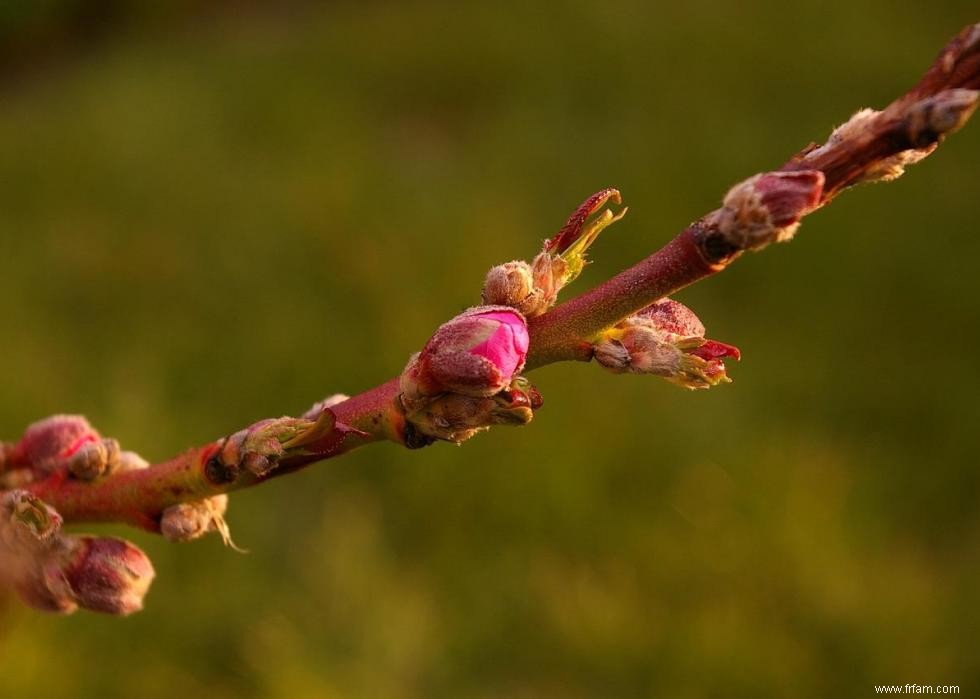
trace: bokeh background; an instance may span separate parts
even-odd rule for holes
[[[811,697],[872,695],[874,683],[955,684],[965,696],[980,692],[980,480],[977,467],[980,214],[980,124],[974,123],[899,181],[847,194],[807,221],[795,243],[746,257],[726,273],[682,293],[717,337],[743,348],[732,385],[693,395],[649,377],[615,377],[589,365],[553,365],[533,374],[547,404],[527,429],[498,429],[459,448],[441,444],[418,452],[377,445],[233,497],[229,517],[243,556],[210,539],[182,547],[117,527],[153,555],[159,575],[142,614],[123,620],[86,614],[54,619],[8,601],[0,615],[0,695],[7,697],[458,697]],[[534,252],[585,196],[604,186],[621,187],[632,212],[597,244],[582,290],[647,254],[718,202],[730,184],[778,163],[862,106],[881,106],[913,83],[947,39],[978,16],[975,1],[781,3],[507,2],[159,3],[50,0],[0,4],[0,433],[9,440],[42,415],[74,410],[151,459],[161,459],[267,416],[298,412],[328,393],[359,391],[393,375],[436,325],[475,300],[486,267]]]

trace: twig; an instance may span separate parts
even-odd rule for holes
[[[678,309],[661,305],[643,315],[639,312],[691,283],[723,270],[744,252],[791,238],[801,217],[827,204],[843,190],[860,183],[891,180],[902,174],[904,167],[930,154],[947,134],[961,127],[977,107],[980,84],[980,23],[967,27],[945,47],[917,85],[881,111],[863,109],[834,131],[824,145],[812,144],[774,171],[755,176],[731,188],[721,207],[697,220],[657,252],[582,295],[547,310],[562,286],[579,274],[587,246],[602,227],[619,218],[610,213],[582,233],[587,217],[608,199],[619,199],[616,190],[603,190],[576,213],[559,235],[549,241],[532,266],[518,261],[501,267],[496,279],[508,294],[528,286],[525,306],[503,300],[527,313],[526,371],[564,360],[588,361],[595,357],[614,370],[637,370],[642,336],[662,344],[668,336],[675,357],[701,353],[702,358],[737,354],[733,347],[712,343],[723,351],[707,352],[702,329],[677,320]],[[7,477],[9,490],[15,473],[41,473],[22,489],[52,507],[66,522],[115,521],[166,534],[165,514],[178,504],[197,502],[256,484],[382,439],[412,447],[425,446],[437,438],[459,441],[492,424],[527,422],[536,403],[536,391],[509,375],[485,393],[422,386],[421,357],[402,376],[348,399],[315,406],[304,417],[263,421],[222,440],[196,448],[163,463],[85,480],[65,464],[45,470],[26,449],[9,443],[0,453],[0,477]],[[75,464],[102,466],[111,460],[112,440],[102,451],[85,446],[86,461],[75,455],[78,443],[60,454]],[[496,332],[500,311],[489,310],[480,319],[465,315],[452,321]],[[689,387],[704,387],[703,362],[697,376],[685,375],[680,382]],[[472,360],[473,343],[461,355]],[[457,339],[447,324],[440,332]],[[215,512],[216,529],[222,522],[220,512]],[[665,313],[673,325],[664,331]]]

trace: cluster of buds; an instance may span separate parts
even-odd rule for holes
[[[31,424],[17,442],[0,443],[0,573],[11,580],[26,603],[43,610],[69,614],[79,608],[124,615],[139,610],[153,576],[152,565],[143,552],[127,541],[111,538],[66,534],[61,531],[62,518],[56,511],[23,488],[47,479],[90,482],[149,467],[147,461],[134,452],[121,450],[116,439],[104,438],[82,415],[55,415]],[[233,546],[223,515],[227,507],[227,496],[222,495],[166,508],[159,516],[159,531],[170,541],[188,541],[214,530]],[[235,461],[248,459],[256,469],[275,460],[277,453],[269,453],[268,425],[259,425],[247,435],[234,435],[223,443],[226,450],[236,452]],[[316,421],[299,420],[307,434]],[[257,448],[239,458],[236,451],[253,446]],[[294,438],[299,429],[288,431]]]
[[[0,560],[3,576],[10,577],[14,587],[27,604],[44,611],[66,614],[81,608],[116,615],[126,615],[140,610],[145,595],[154,577],[154,570],[147,555],[130,542],[117,538],[67,534],[61,531],[62,520],[58,513],[27,491],[11,490],[0,494]]]
[[[542,251],[529,264],[521,259],[492,267],[485,279],[482,294],[484,304],[511,306],[529,318],[542,314],[554,305],[562,288],[578,277],[587,262],[586,254],[589,247],[604,229],[624,216],[628,209],[624,208],[615,214],[607,208],[593,218],[607,202],[622,203],[619,190],[609,188],[596,193],[579,206],[556,235],[545,241]]]
[[[653,374],[688,389],[704,389],[730,380],[727,376],[723,358],[730,357],[738,360],[741,354],[736,347],[705,338],[705,327],[692,311],[677,301],[665,298],[652,304],[603,333],[594,346],[594,356],[598,363],[616,373]]]
[[[145,468],[147,463],[138,454],[121,450],[117,440],[103,437],[93,428],[85,417],[77,415],[54,415],[31,424],[18,442],[2,446],[0,462],[0,487],[17,487],[58,474],[84,481],[90,481],[123,471]]]
[[[520,312],[508,306],[482,306],[469,309],[438,328],[421,351],[411,357],[400,378],[400,404],[406,419],[406,444],[420,446],[437,439],[459,443],[494,424],[527,424],[542,402],[537,390],[519,375],[524,366],[529,344],[526,320]]]

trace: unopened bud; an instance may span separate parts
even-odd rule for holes
[[[30,466],[43,474],[49,473],[62,465],[81,448],[87,444],[101,441],[101,436],[89,423],[85,417],[77,415],[54,415],[34,423],[27,428],[22,438],[13,448],[7,459],[14,464]]]
[[[523,261],[513,261],[490,268],[486,277],[482,292],[483,303],[490,305],[511,306],[527,316],[536,315],[542,293],[535,285],[535,280],[530,265]]]
[[[226,484],[236,479],[243,470],[257,477],[265,477],[277,468],[289,449],[299,450],[303,447],[327,436],[335,430],[354,431],[348,427],[337,423],[334,414],[328,409],[322,409],[316,419],[285,417],[262,420],[225,438],[216,453],[212,455],[205,466],[207,477],[215,484]]]
[[[401,377],[402,398],[410,403],[446,392],[458,393],[476,397],[488,397],[507,387],[523,367],[529,344],[529,337],[525,319],[517,310],[503,306],[484,306],[471,308],[438,328],[421,352],[411,358]]]
[[[689,308],[671,299],[662,299],[623,321],[605,333],[593,350],[596,361],[615,373],[636,373],[657,375],[688,389],[702,389],[729,381],[723,361],[724,357],[741,358],[738,349],[727,344],[705,339],[703,324]]]
[[[80,536],[72,538],[69,548],[61,558],[58,575],[65,584],[78,605],[89,610],[118,615],[127,615],[142,609],[143,599],[151,584],[155,574],[152,564],[146,554],[132,543],[121,539],[108,537]],[[49,585],[55,578],[49,570],[46,575]]]
[[[98,441],[85,443],[73,454],[69,457],[67,463],[69,472],[76,478],[89,481],[110,474],[118,469],[120,460],[120,450],[118,441],[114,439],[102,439]]]
[[[142,609],[142,601],[154,577],[154,570],[146,554],[130,542],[118,538],[87,536],[59,536],[50,550],[28,562],[25,568],[19,572],[15,587],[26,603],[40,610],[64,614],[73,612],[79,607],[108,614],[127,615]]]
[[[715,212],[715,223],[718,229],[732,246],[742,250],[758,250],[774,242],[784,242],[792,238],[802,217],[818,207],[823,190],[824,176],[820,170],[805,170],[793,172],[776,171],[754,176],[733,187],[726,195],[722,208]]]
[[[13,490],[0,493],[0,543],[14,551],[35,551],[49,547],[60,531],[62,524],[62,517],[53,509],[34,495],[24,490]]]
[[[161,533],[168,541],[183,542],[195,540],[212,531],[220,531],[222,527],[224,514],[227,510],[228,496],[224,494],[198,501],[178,504],[164,510],[160,523]]]

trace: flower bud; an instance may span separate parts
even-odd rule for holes
[[[776,171],[754,176],[736,185],[726,194],[722,208],[715,213],[715,224],[729,243],[740,250],[758,250],[774,242],[785,242],[792,238],[802,217],[819,206],[824,184],[824,174],[818,170],[804,170],[793,172]]]
[[[133,544],[122,539],[107,537],[80,536],[72,537],[56,568],[46,566],[45,581],[52,592],[56,594],[62,581],[78,605],[89,610],[118,615],[127,615],[142,609],[143,599],[151,584],[155,574],[152,564],[146,554]]]
[[[411,358],[401,377],[402,399],[411,406],[421,400],[448,392],[478,397],[488,397],[507,387],[523,367],[529,344],[529,337],[525,318],[514,309],[503,306],[484,306],[471,308],[438,328],[421,352]]]
[[[729,381],[723,361],[724,357],[740,358],[739,350],[733,346],[704,338],[704,326],[694,313],[684,305],[670,299],[662,299],[621,322],[605,333],[593,350],[597,362],[616,373],[637,373],[658,375],[685,388],[702,389]]]
[[[85,417],[77,415],[54,415],[34,423],[27,428],[22,438],[13,448],[8,456],[8,461],[16,465],[30,466],[41,473],[46,474],[54,471],[86,444],[101,441],[101,436],[89,423]]]

